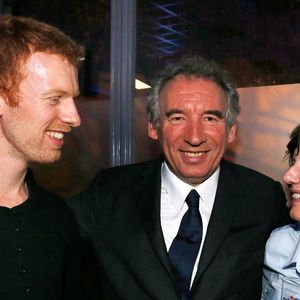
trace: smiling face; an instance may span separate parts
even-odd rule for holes
[[[291,194],[291,205],[290,214],[291,218],[297,221],[300,221],[300,155],[298,154],[295,158],[294,162],[283,176],[283,181],[289,186]]]
[[[148,133],[151,138],[160,141],[165,157],[170,168],[175,175],[185,182],[192,185],[197,185],[208,179],[217,168],[224,154],[227,144],[234,141],[235,137],[235,125],[229,128],[225,118],[227,107],[227,102],[225,94],[219,86],[212,81],[194,77],[186,77],[178,74],[175,78],[166,83],[159,94],[160,112],[159,124],[156,129],[151,122],[148,125]]]
[[[17,107],[12,107],[7,104],[4,99],[0,96],[0,108],[1,116],[0,120],[1,130],[1,138],[9,154],[16,159],[20,159],[26,162],[34,161],[47,163],[56,161],[60,158],[65,134],[75,127],[80,125],[80,119],[73,98],[78,95],[78,85],[76,68],[70,64],[60,56],[37,52],[31,55],[23,68],[25,78],[21,83],[19,89],[20,100]]]

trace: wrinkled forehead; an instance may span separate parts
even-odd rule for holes
[[[167,82],[161,90],[159,94],[159,100],[160,104],[167,102],[168,104],[178,102],[188,101],[195,104],[200,103],[212,103],[216,104],[225,108],[228,102],[225,94],[222,88],[212,80],[204,78],[200,78],[193,76],[178,75]]]

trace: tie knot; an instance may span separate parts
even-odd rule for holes
[[[199,196],[198,192],[194,189],[193,188],[187,196],[186,201],[186,202],[189,207],[199,207]]]

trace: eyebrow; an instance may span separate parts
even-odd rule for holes
[[[221,119],[224,119],[224,113],[222,111],[218,110],[207,110],[209,111],[205,111],[204,114],[214,115],[215,116]],[[179,109],[172,109],[170,110],[165,113],[166,117],[169,117],[174,114],[179,114],[183,113],[183,110]]]
[[[217,116],[218,118],[223,119],[224,117],[224,113],[222,111],[216,110],[209,110],[207,111],[203,114],[208,114]]]
[[[69,94],[65,91],[60,89],[55,89],[48,91],[43,94],[44,97],[48,97],[53,95],[56,94],[60,94],[65,95]],[[80,93],[79,90],[77,90],[73,97],[78,97]]]
[[[170,110],[165,113],[166,117],[169,117],[174,114],[178,114],[183,113],[183,110],[179,109],[172,109]]]

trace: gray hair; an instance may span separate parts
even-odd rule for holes
[[[159,94],[166,83],[174,78],[178,75],[193,76],[193,77],[206,79],[214,82],[221,87],[227,97],[228,104],[227,106],[226,119],[227,123],[231,128],[236,122],[236,116],[240,113],[239,96],[236,90],[234,83],[230,81],[225,71],[220,68],[216,63],[203,58],[199,56],[188,56],[190,57],[185,57],[178,63],[164,69],[161,76],[155,80],[147,101],[146,109],[147,109],[148,120],[156,127],[159,125],[159,117],[160,113],[159,104]]]

